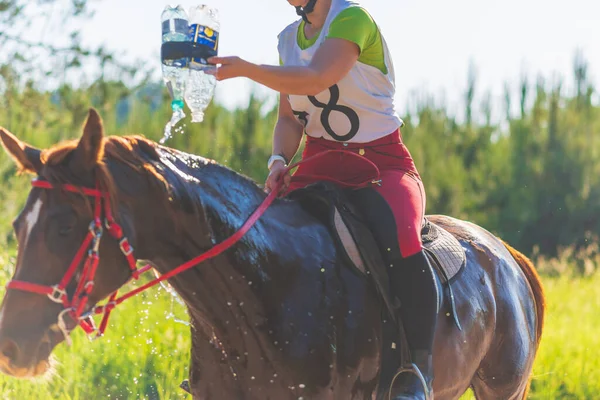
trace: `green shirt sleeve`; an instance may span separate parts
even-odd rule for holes
[[[377,26],[369,14],[362,7],[351,7],[342,11],[332,22],[327,34],[327,38],[339,38],[347,40],[357,44],[361,52],[373,42],[377,34]]]
[[[385,62],[382,39],[377,25],[369,13],[363,8],[358,6],[354,6],[341,11],[338,15],[332,22],[326,37],[344,39],[354,43],[359,47],[360,54],[359,59],[360,62],[373,66],[379,69],[386,75],[387,69]]]

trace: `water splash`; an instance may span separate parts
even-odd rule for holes
[[[184,118],[185,118],[185,114],[183,110],[183,101],[174,100],[172,104],[173,113],[170,121],[166,124],[163,137],[160,141],[161,144],[163,144],[172,137],[172,130],[175,125]],[[175,132],[183,133],[183,128],[175,128]]]
[[[185,307],[185,303],[183,301],[179,296],[172,288],[168,283],[160,282],[161,287],[169,294],[171,295],[171,308],[169,314],[166,315],[166,319],[172,319],[174,322],[182,324],[186,326],[192,325],[187,321],[177,318],[174,312],[174,303],[175,301],[181,305]]]

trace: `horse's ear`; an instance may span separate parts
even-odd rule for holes
[[[88,171],[92,170],[103,158],[104,148],[103,135],[104,137],[103,126],[101,118],[95,109],[90,108],[88,116],[83,129],[83,134],[79,141],[75,151],[73,161],[77,169]]]
[[[19,140],[11,133],[0,126],[0,138],[4,149],[15,161],[20,172],[25,172],[35,174],[39,174],[43,165],[41,161],[41,151]]]

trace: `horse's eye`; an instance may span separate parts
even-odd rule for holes
[[[64,226],[60,228],[59,233],[62,236],[66,236],[72,232],[73,230],[73,226]]]

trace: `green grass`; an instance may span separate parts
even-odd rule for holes
[[[185,319],[185,309],[173,300],[164,290],[158,289],[139,296],[125,303],[114,312],[108,331],[102,340],[90,342],[80,330],[73,334],[74,344],[69,348],[61,344],[54,354],[59,362],[55,375],[42,381],[30,382],[0,376],[0,392],[2,399],[60,399],[64,400],[95,399],[185,399],[185,393],[177,386],[188,374],[189,328],[169,317],[173,311],[177,317]],[[544,282],[548,298],[548,311],[543,340],[533,373],[531,399],[595,399],[600,391],[600,360],[597,356],[600,345],[600,319],[597,314],[600,309],[600,273],[590,278],[545,278]],[[9,257],[0,254],[0,265],[6,265]],[[466,394],[462,399],[473,399],[472,395]]]
[[[591,399],[600,397],[600,360],[598,356],[600,345],[600,273],[590,278],[570,279],[566,277],[545,280],[548,302],[547,320],[537,362],[534,368],[531,399]]]

